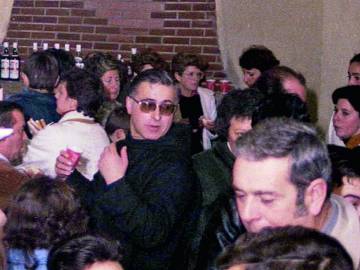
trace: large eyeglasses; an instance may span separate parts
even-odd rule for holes
[[[182,74],[189,78],[193,78],[196,77],[198,79],[202,79],[204,77],[204,73],[202,72],[191,72],[185,73],[185,72]]]
[[[158,105],[157,104],[155,100],[147,99],[142,100],[138,100],[135,98],[131,96],[128,97],[130,98],[134,101],[140,106],[140,110],[145,113],[149,113],[155,111],[157,107],[157,106],[159,106],[159,110],[161,115],[169,116],[175,112],[177,105],[174,104],[166,101],[161,103]]]

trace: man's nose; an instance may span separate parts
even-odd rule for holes
[[[248,199],[243,202],[240,207],[238,207],[239,215],[240,216],[242,221],[248,223],[253,221],[257,219],[259,215],[258,214],[257,206],[256,205],[254,201],[255,200]]]
[[[161,119],[160,107],[158,105],[155,110],[156,111],[151,112],[152,118],[158,121]]]

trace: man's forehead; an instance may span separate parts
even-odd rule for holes
[[[171,100],[175,100],[176,94],[176,90],[174,86],[172,85],[166,85],[159,83],[141,82],[143,83],[140,83],[136,90],[136,96],[143,98],[156,99]]]

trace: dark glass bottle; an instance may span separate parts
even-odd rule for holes
[[[20,57],[18,53],[18,43],[16,42],[14,42],[12,48],[12,54],[9,58],[9,62],[10,70],[9,79],[13,81],[18,81],[20,78]]]
[[[4,80],[9,80],[10,72],[10,63],[9,48],[9,44],[8,42],[4,42],[3,45],[3,53],[1,57],[1,79]]]

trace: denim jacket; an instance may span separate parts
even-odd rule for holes
[[[33,253],[31,254],[26,254],[23,250],[17,249],[9,249],[7,254],[7,258],[8,270],[47,270],[47,263],[48,255],[49,251],[46,249],[35,249]]]

